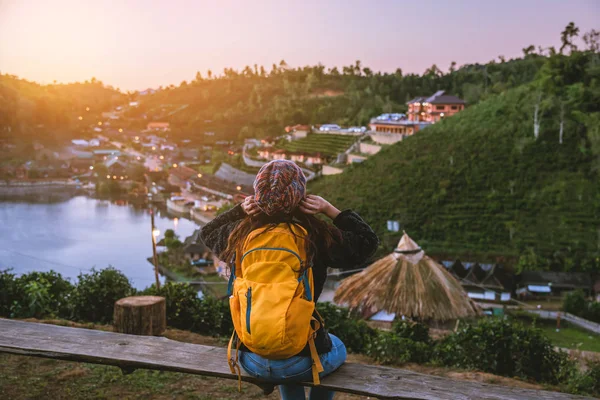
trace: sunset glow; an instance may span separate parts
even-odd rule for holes
[[[557,45],[556,29],[575,19],[583,31],[596,27],[600,16],[600,3],[592,0],[568,1],[522,1],[486,2],[467,0],[453,3],[428,1],[411,2],[395,1],[312,1],[293,3],[273,1],[247,2],[161,1],[95,2],[67,0],[47,1],[19,0],[0,1],[0,71],[44,83],[82,81],[94,77],[123,90],[142,89],[192,80],[198,70],[205,76],[208,69],[219,75],[225,66],[241,69],[246,65],[263,65],[267,68],[283,59],[291,66],[312,65],[320,62],[329,67],[347,65],[358,59],[374,70],[391,71],[401,67],[404,72],[421,73],[434,63],[445,70],[452,60],[458,63],[485,62],[501,54],[508,58],[520,55],[520,49],[530,44]]]

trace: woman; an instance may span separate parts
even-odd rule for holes
[[[350,210],[340,211],[323,198],[313,195],[306,195],[306,179],[302,170],[292,161],[276,160],[264,165],[257,174],[254,184],[255,195],[247,197],[243,203],[214,219],[202,229],[201,236],[205,244],[222,260],[235,259],[236,250],[252,230],[264,227],[268,229],[282,223],[301,226],[309,235],[304,239],[306,250],[307,264],[311,266],[314,279],[314,298],[316,303],[321,293],[327,276],[327,267],[349,269],[362,265],[377,249],[379,242],[375,233],[357,214]],[[283,400],[305,399],[304,387],[288,383],[312,380],[312,360],[307,347],[296,356],[283,360],[269,360],[250,352],[242,346],[240,358],[241,365],[248,374],[279,385]],[[346,348],[340,339],[320,327],[314,341],[324,370],[318,375],[322,377],[333,372],[343,364],[346,358]],[[310,400],[333,399],[334,393],[317,386],[311,389]],[[322,214],[330,218],[333,225],[315,216]]]

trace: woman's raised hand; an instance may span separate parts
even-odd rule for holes
[[[299,207],[302,212],[306,214],[313,215],[320,213],[327,215],[330,219],[335,219],[340,212],[340,211],[323,198],[319,196],[313,195],[307,195],[305,199],[302,200]]]
[[[244,211],[248,216],[255,216],[261,213],[260,209],[256,203],[253,196],[247,196],[242,204],[241,204]]]

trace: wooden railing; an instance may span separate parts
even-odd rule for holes
[[[22,355],[117,366],[126,374],[136,369],[146,369],[179,372],[230,379],[237,379],[236,375],[230,373],[226,360],[226,350],[222,348],[178,342],[161,337],[131,335],[11,320],[0,318],[0,352]],[[579,399],[583,397],[554,392],[514,388],[475,382],[453,380],[441,377],[427,375],[405,370],[380,366],[346,363],[337,371],[321,380],[321,385],[328,389],[382,399],[458,399],[504,400],[541,399],[551,400]],[[243,373],[242,380],[256,384],[261,383],[254,378]]]

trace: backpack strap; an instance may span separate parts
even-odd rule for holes
[[[321,324],[318,320],[313,317],[311,321],[311,327],[313,331],[310,336],[308,341],[312,362],[312,367],[313,385],[320,385],[319,373],[324,371],[319,355],[317,351],[314,339],[316,338],[316,332],[321,328]],[[314,327],[312,326],[314,321]]]
[[[313,279],[309,279],[309,272],[308,272],[311,267],[305,269],[301,275],[299,276],[298,281],[303,283],[305,291],[306,300],[311,301],[313,301],[313,291],[312,293],[313,288],[311,286],[310,281]]]
[[[236,253],[234,252],[232,259],[230,262],[230,275],[228,283],[227,292],[227,296],[231,296],[233,293],[233,285],[234,281],[236,278]]]
[[[239,349],[241,345],[241,342],[237,336],[235,330],[234,331],[228,344],[227,353],[228,363],[232,374],[236,374],[238,377],[238,391],[241,392],[241,370],[238,361],[238,355]],[[232,352],[233,343],[235,340],[235,358],[233,357]]]

